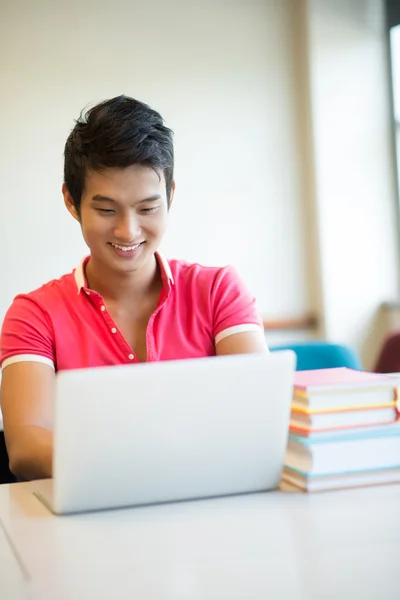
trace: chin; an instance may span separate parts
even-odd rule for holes
[[[144,252],[143,249],[137,256],[129,257],[120,257],[116,256],[107,261],[111,269],[118,271],[122,273],[126,273],[135,271],[143,267],[149,260],[153,256],[155,251],[147,248]]]

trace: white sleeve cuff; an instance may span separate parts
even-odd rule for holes
[[[55,369],[54,362],[46,357],[40,355],[30,354],[18,354],[20,355],[15,355],[8,358],[3,361],[1,368],[3,370],[10,365],[15,364],[21,362],[37,362],[41,363],[46,364]]]
[[[225,338],[238,333],[249,332],[264,332],[263,328],[257,324],[244,324],[235,326],[226,329],[217,334],[215,338],[215,344],[219,343],[219,342]]]

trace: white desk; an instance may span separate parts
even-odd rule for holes
[[[5,531],[0,524],[0,597],[9,600],[25,600],[27,592],[27,578],[22,565],[19,564],[18,559],[14,552],[13,546]]]
[[[400,485],[386,486],[310,495],[278,492],[95,513],[55,518],[32,494],[30,483],[0,486],[0,519],[21,564],[15,590],[24,576],[25,595],[31,600],[113,600],[137,598],[141,600],[346,600],[398,600],[400,593],[398,570],[400,551]]]

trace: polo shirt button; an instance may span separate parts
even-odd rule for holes
[[[90,295],[90,291],[86,290],[86,294],[89,295]]]
[[[129,354],[128,357],[131,361],[132,360],[134,359],[134,355],[133,354]]]
[[[114,335],[117,331],[117,329],[116,328],[112,328],[111,331]]]
[[[101,311],[103,312],[107,309],[106,308],[103,304],[101,307]]]

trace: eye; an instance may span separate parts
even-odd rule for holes
[[[146,214],[154,212],[160,207],[156,206],[154,207],[142,208],[140,212]]]
[[[95,209],[99,212],[105,214],[114,214],[115,212],[115,211],[111,209],[107,209],[97,208],[99,209]]]

